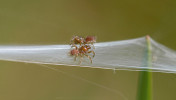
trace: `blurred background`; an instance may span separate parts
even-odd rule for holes
[[[135,38],[150,35],[155,40],[176,51],[176,27],[175,29],[176,21],[176,0],[123,0],[124,1],[116,0],[61,0],[0,0],[0,45],[23,45],[32,44],[36,45],[55,44],[69,44],[70,40],[73,35],[80,35],[82,36],[93,35],[97,36],[98,42],[122,40]],[[31,64],[14,62],[0,61],[0,100],[125,100],[126,97],[129,100],[135,100],[138,83],[138,72],[128,71],[117,71],[113,74],[113,70],[97,69],[63,66],[59,66],[47,65],[50,67],[58,69],[63,72],[58,72],[48,69],[36,64]],[[153,73],[153,100],[176,100],[176,74],[157,73]],[[115,90],[119,92],[114,92]]]

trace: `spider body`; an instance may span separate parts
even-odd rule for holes
[[[80,50],[78,51],[84,54],[88,52],[89,50],[90,48],[91,50],[91,47],[87,45],[83,46],[82,46],[78,49]]]
[[[79,51],[80,50],[74,49],[70,51],[70,54],[73,55],[77,55],[78,57]]]
[[[92,48],[95,49],[94,45],[92,44],[96,42],[96,37],[94,36],[87,36],[84,40],[84,44],[90,44],[94,47]]]
[[[87,44],[91,43],[92,44],[96,42],[96,37],[94,36],[88,36],[86,37],[84,42]]]
[[[75,56],[74,60],[76,61],[77,56],[79,56],[79,50],[77,48],[76,46],[76,48],[71,50],[70,53],[71,56]]]

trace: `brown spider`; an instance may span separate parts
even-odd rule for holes
[[[71,39],[71,44],[73,48],[75,45],[76,44],[80,44],[81,46],[84,42],[84,38],[83,37],[75,36]]]
[[[88,45],[86,45],[80,46],[78,49],[78,47],[74,45],[75,49],[72,49],[70,53],[71,55],[75,56],[75,62],[76,60],[76,59],[79,55],[81,57],[80,62],[81,65],[82,61],[82,60],[84,56],[88,57],[92,64],[92,58],[87,54],[92,53],[93,53],[93,58],[95,56],[95,52],[93,50],[89,50],[92,48]]]

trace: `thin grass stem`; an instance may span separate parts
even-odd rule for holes
[[[146,70],[142,71],[139,72],[139,83],[137,96],[137,100],[152,100],[152,72],[150,72],[151,68],[146,68]],[[152,67],[152,49],[151,45],[150,38],[149,36],[146,36],[146,40],[147,44],[146,52],[145,61],[147,63],[145,63],[147,67]]]

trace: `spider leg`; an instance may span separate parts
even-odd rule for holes
[[[71,48],[74,47],[75,47],[76,50],[77,48],[78,47],[74,44],[72,44]]]
[[[83,58],[82,54],[81,56],[80,54],[81,59],[80,57],[80,61],[79,65],[81,65]]]
[[[93,50],[88,52],[89,53],[93,53],[93,58],[95,56],[95,52]]]
[[[92,58],[88,55],[84,55],[87,57],[88,57],[92,64]]]
[[[70,45],[73,45],[74,44],[74,40],[75,36],[70,40]]]
[[[92,41],[91,45],[93,46],[93,49],[95,49],[95,47]]]
[[[73,43],[71,39],[70,44],[71,46]]]
[[[75,62],[78,56],[78,54],[76,54],[74,58],[74,60]]]

